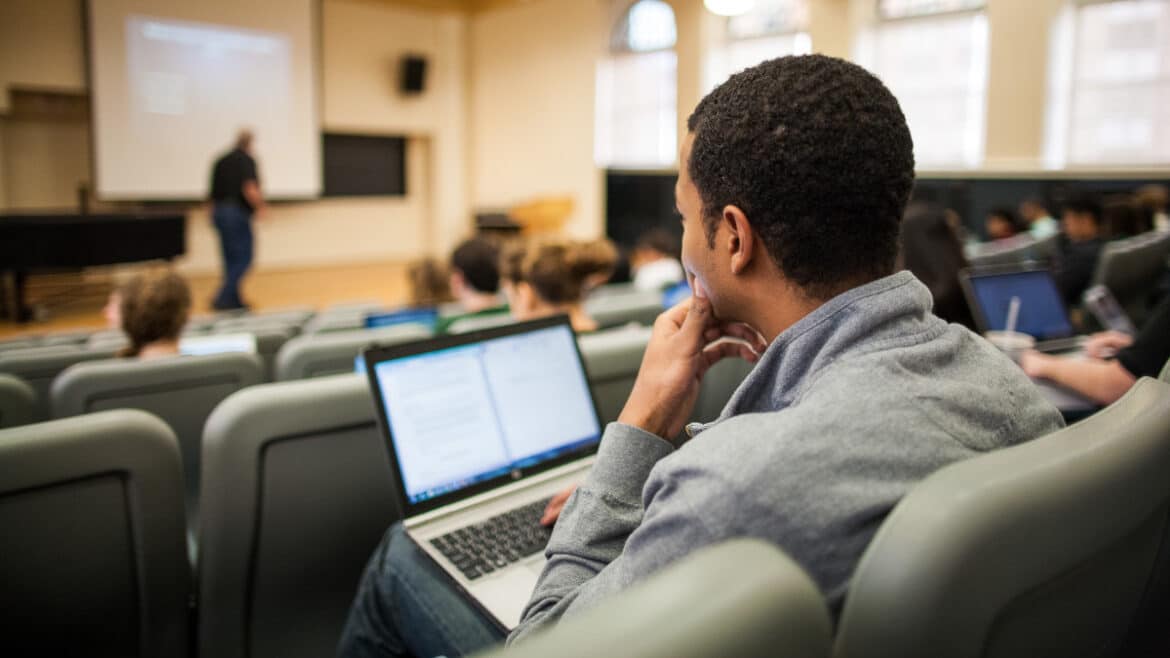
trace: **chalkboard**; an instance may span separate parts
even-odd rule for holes
[[[404,196],[406,192],[405,159],[406,141],[405,137],[394,137],[324,133],[322,153],[323,175],[323,197],[352,196]]]

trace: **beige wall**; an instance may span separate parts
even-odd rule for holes
[[[506,207],[542,196],[572,196],[575,206],[566,228],[570,235],[593,238],[603,231],[602,174],[593,163],[594,97],[596,62],[604,47],[606,6],[603,0],[535,0],[529,3],[473,14],[470,31],[471,85],[471,170],[473,206],[477,208]]]
[[[9,110],[8,89],[14,86],[47,90],[82,92],[85,88],[85,79],[82,32],[81,5],[80,0],[3,0],[0,4],[0,115]]]
[[[322,7],[321,44],[321,113],[323,130],[409,136],[407,196],[335,199],[275,205],[257,228],[257,268],[281,269],[351,262],[405,260],[430,252],[443,254],[470,226],[466,144],[466,15],[362,0],[325,0]],[[90,179],[87,124],[0,119],[0,207],[36,209],[75,207],[77,183]],[[77,0],[5,0],[0,3],[0,77],[5,102],[9,86],[84,91],[81,18]],[[218,244],[204,209],[192,210],[188,222],[188,253],[179,266],[189,273],[213,271],[219,267]],[[427,91],[419,97],[403,97],[396,88],[399,56],[409,52],[428,56]]]

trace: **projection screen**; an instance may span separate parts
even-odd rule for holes
[[[185,200],[206,198],[213,159],[230,148],[241,128],[254,131],[254,150],[265,195],[275,198],[309,198],[321,194],[320,131],[317,113],[317,60],[313,0],[88,0],[88,15],[95,186],[99,198],[113,200]]]

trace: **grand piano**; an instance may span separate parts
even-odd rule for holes
[[[28,273],[79,270],[87,267],[138,262],[160,259],[171,260],[186,252],[185,216],[180,213],[147,213],[89,214],[44,212],[40,213],[0,214],[0,272],[1,294],[0,316],[22,322],[29,320],[29,310],[24,303],[24,286]]]

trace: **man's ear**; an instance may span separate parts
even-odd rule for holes
[[[755,238],[755,234],[747,217],[738,206],[728,205],[723,210],[721,220],[726,230],[726,241],[724,246],[728,254],[733,274],[742,274],[752,262],[758,245]]]

